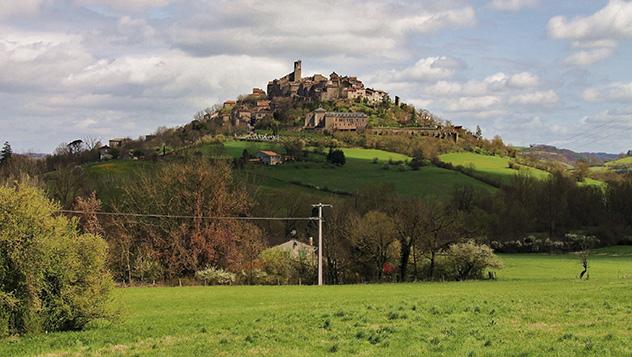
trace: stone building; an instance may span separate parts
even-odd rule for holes
[[[342,131],[351,131],[364,130],[368,124],[368,118],[366,114],[359,112],[328,112],[321,107],[306,115],[304,127],[308,129],[323,129],[331,131],[341,130]]]
[[[369,88],[365,88],[363,83],[356,76],[341,76],[334,72],[328,78],[319,73],[309,77],[302,78],[302,65],[301,60],[294,62],[294,71],[279,79],[268,82],[267,90],[269,99],[273,99],[277,97],[296,97],[308,100],[320,101],[347,100],[365,100],[372,105],[380,103],[388,98],[388,93],[382,91]]]

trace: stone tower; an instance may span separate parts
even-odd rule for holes
[[[297,60],[299,61],[295,61],[294,64],[293,80],[297,82],[301,80],[301,69],[302,63],[301,65],[301,60]]]

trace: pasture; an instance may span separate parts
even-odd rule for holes
[[[440,155],[441,160],[456,166],[472,167],[476,171],[491,177],[505,181],[509,180],[513,176],[519,173],[524,173],[537,178],[544,178],[548,176],[548,172],[534,168],[521,165],[519,170],[509,168],[510,158],[504,157],[484,155],[470,152],[456,152]]]
[[[116,290],[114,301],[119,310],[119,317],[113,322],[94,323],[85,331],[57,333],[8,338],[0,342],[0,356],[38,355],[207,355],[224,356],[247,355],[303,356],[348,355],[372,356],[389,355],[403,356],[428,354],[525,356],[530,355],[632,355],[632,253],[631,247],[618,247],[595,251],[591,258],[590,281],[580,281],[576,277],[580,270],[578,259],[573,255],[501,255],[506,267],[498,273],[498,281],[485,281],[331,286],[273,286],[120,288]]]
[[[290,162],[274,167],[263,167],[259,166],[251,167],[250,172],[257,177],[265,184],[269,184],[271,179],[285,185],[290,184],[296,184],[327,192],[335,192],[352,193],[363,187],[387,183],[392,185],[396,192],[404,195],[423,196],[444,196],[450,194],[457,186],[471,186],[477,189],[486,190],[495,190],[491,186],[456,171],[431,166],[423,167],[417,171],[412,171],[402,163],[410,158],[401,154],[374,149],[354,148],[345,148],[346,165],[338,167],[322,162]],[[238,157],[245,148],[252,154],[257,150],[268,148],[282,152],[278,146],[267,144],[231,141],[224,144],[224,150],[229,156]]]

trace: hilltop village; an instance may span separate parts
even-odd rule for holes
[[[280,78],[269,81],[266,90],[254,87],[250,94],[241,96],[235,100],[226,100],[221,106],[204,114],[204,120],[214,120],[226,126],[248,129],[272,127],[277,123],[281,123],[305,130],[312,130],[328,132],[341,131],[364,131],[369,130],[376,135],[395,134],[403,134],[432,136],[456,141],[462,128],[443,125],[431,113],[424,110],[417,112],[415,108],[404,103],[395,95],[394,102],[386,91],[367,87],[356,76],[342,76],[333,71],[328,77],[318,73],[308,77],[302,77],[302,62],[298,60],[294,62],[293,71]],[[391,122],[384,122],[383,117],[392,117]]]

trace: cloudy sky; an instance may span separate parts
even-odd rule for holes
[[[544,143],[580,150],[620,152],[632,147],[632,0],[486,0],[398,1],[350,0],[288,1],[226,0],[0,0],[0,141],[8,140],[17,151],[51,152],[59,143],[87,137],[137,136],[153,132],[158,126],[174,126],[190,121],[194,112],[257,87],[265,88],[267,81],[290,72],[293,60],[303,59],[303,74],[336,72],[360,77],[368,86],[383,89],[455,123],[472,128],[479,124],[488,138],[499,133],[507,142],[517,145]]]

